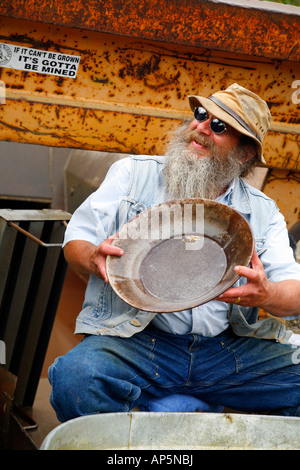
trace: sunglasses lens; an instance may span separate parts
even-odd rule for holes
[[[217,134],[220,134],[226,130],[226,124],[222,121],[216,118],[210,122],[210,127],[213,132]],[[209,117],[208,113],[205,108],[201,107],[196,107],[194,111],[194,115],[195,119],[199,122],[203,122],[208,119],[209,119]]]
[[[202,107],[196,107],[194,111],[194,116],[197,121],[202,122],[208,119],[209,116],[208,115],[207,111]]]
[[[210,124],[211,129],[214,133],[219,134],[225,131],[226,129],[226,124],[218,119],[213,119]]]

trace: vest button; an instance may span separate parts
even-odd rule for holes
[[[134,319],[130,322],[133,326],[140,327],[141,325],[141,324],[138,320]]]

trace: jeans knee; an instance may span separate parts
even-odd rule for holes
[[[62,422],[76,417],[85,414],[84,408],[81,396],[82,387],[85,383],[88,376],[88,370],[80,362],[75,364],[71,359],[70,361],[68,355],[57,358],[53,364],[48,368],[48,376],[52,389],[50,397],[50,402],[56,413],[58,419]]]
[[[72,357],[67,355],[57,359],[50,367],[48,371],[48,375],[52,388],[50,399],[51,404],[55,411],[58,418],[61,422],[80,416],[104,412],[128,412],[132,407],[132,403],[140,396],[141,390],[139,386],[133,383],[128,379],[117,374],[115,370],[108,371],[106,366],[103,371],[98,362],[96,368],[93,362],[81,360],[74,361]]]
[[[56,386],[54,387],[54,372],[53,370],[55,366],[55,363],[49,367],[48,372],[48,379],[52,388],[50,396],[50,403],[54,410],[59,421],[62,422],[66,421],[59,403],[54,396],[56,393],[54,392],[54,388],[56,389]]]

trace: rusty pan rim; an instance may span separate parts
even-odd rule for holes
[[[246,256],[234,265],[248,266],[252,257],[254,249],[254,239],[250,225],[247,221],[241,214],[231,207],[219,202],[207,199],[191,198],[189,199],[178,199],[157,204],[142,212],[124,225],[116,235],[112,243],[113,245],[118,246],[124,250],[124,254],[122,257],[114,256],[107,256],[106,268],[109,282],[114,292],[125,302],[130,306],[139,310],[157,313],[170,313],[194,308],[212,300],[234,285],[241,276],[232,270],[230,280],[227,280],[225,284],[215,285],[206,295],[202,295],[187,301],[164,302],[159,298],[155,299],[145,288],[137,277],[135,272],[132,278],[134,268],[130,264],[129,258],[126,259],[125,254],[127,250],[131,251],[140,264],[139,253],[135,253],[135,247],[138,245],[136,240],[131,240],[122,238],[126,230],[140,222],[143,217],[155,211],[159,211],[164,208],[171,208],[177,205],[190,204],[203,204],[205,212],[207,209],[217,211],[217,219],[214,224],[222,225],[222,221],[226,226],[226,218],[234,221],[235,225],[241,228],[244,234],[243,241],[247,243],[246,250]],[[139,246],[140,254],[144,256],[157,245],[146,242],[142,250]],[[226,214],[223,221],[220,214]],[[208,238],[206,232],[203,238]],[[233,236],[238,236],[235,232]]]

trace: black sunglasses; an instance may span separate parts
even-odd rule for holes
[[[210,129],[216,134],[220,134],[227,130],[226,123],[225,123],[217,118],[215,118],[209,123]],[[200,122],[204,122],[205,120],[209,119],[209,115],[205,108],[201,107],[196,107],[194,111],[194,116],[196,120]]]

